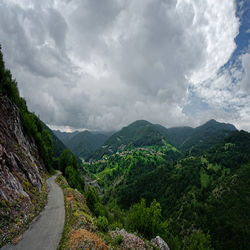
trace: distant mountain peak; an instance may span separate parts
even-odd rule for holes
[[[215,119],[211,119],[206,122],[207,123],[218,123]]]
[[[234,131],[235,130],[236,132],[237,128],[235,126],[229,123],[225,123],[216,121],[215,119],[212,119],[208,121],[202,125],[196,128],[204,128],[209,126],[209,127],[211,126],[216,127],[220,129],[230,130]]]
[[[136,121],[128,125],[128,128],[130,126],[137,127],[149,125],[151,125],[153,124],[145,120],[136,120]]]

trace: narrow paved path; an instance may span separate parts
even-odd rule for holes
[[[56,250],[61,237],[61,234],[63,230],[65,217],[64,203],[64,199],[63,194],[61,189],[55,182],[56,176],[51,176],[47,181],[49,189],[48,198],[48,203],[45,208],[35,220],[31,224],[28,230],[24,233],[22,238],[17,245],[7,245],[0,250]]]

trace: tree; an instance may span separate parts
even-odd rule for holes
[[[71,152],[67,149],[63,151],[59,158],[59,167],[60,171],[64,174],[62,175],[65,175],[65,169],[68,167],[66,166],[71,166],[72,164],[71,158],[72,160]]]
[[[66,167],[65,172],[65,176],[67,180],[69,185],[73,188],[78,189],[80,191],[84,191],[84,180],[80,177],[79,173],[76,169],[71,166],[67,166],[69,167]]]
[[[99,201],[99,198],[96,193],[94,188],[92,187],[88,187],[86,194],[86,198],[87,204],[90,209],[90,210],[94,212],[95,210],[96,205]]]
[[[151,203],[150,207],[147,207],[144,199],[142,199],[139,203],[135,204],[130,208],[128,216],[128,228],[133,231],[137,231],[147,238],[152,238],[158,235],[162,235],[162,236],[167,233],[168,229],[168,224],[162,220],[161,208],[160,203],[159,203],[155,200]]]
[[[194,233],[189,237],[185,240],[186,249],[189,250],[212,250],[210,236],[209,234],[204,234],[203,232],[199,231],[195,233]]]

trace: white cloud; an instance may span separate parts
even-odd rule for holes
[[[115,0],[101,1],[93,0],[33,1],[29,0],[11,1],[4,0],[0,5],[0,42],[3,46],[4,56],[18,82],[22,93],[27,100],[29,107],[38,114],[46,123],[56,126],[67,126],[71,128],[83,128],[113,130],[125,125],[137,119],[145,119],[168,126],[187,124],[195,124],[195,118],[182,112],[187,101],[190,85],[198,94],[209,102],[214,97],[214,109],[223,102],[222,108],[227,105],[228,98],[239,100],[227,89],[234,89],[228,75],[222,74],[211,84],[209,79],[213,78],[218,70],[227,62],[235,48],[234,39],[239,31],[239,22],[235,15],[235,1],[197,0],[151,0],[125,1]],[[235,75],[240,74],[236,69]]]
[[[244,89],[245,90],[249,93],[250,93],[250,54],[247,53],[242,56],[242,64],[244,71],[244,73],[242,81],[242,86]]]
[[[208,113],[214,114],[213,118],[223,118],[224,121],[230,122],[236,124],[238,128],[243,129],[250,130],[250,61],[250,54],[247,53],[242,55],[238,58],[236,63],[230,65],[219,72],[218,72],[205,81],[201,83],[197,86],[194,86],[192,90],[196,93],[196,95],[209,105],[208,111],[197,112],[196,117],[203,117],[203,122],[205,113],[205,118]]]
[[[220,67],[221,67],[228,61],[236,47],[236,45],[233,38],[237,37],[239,30],[239,21],[235,15],[235,2],[233,1],[224,0],[220,1],[213,0],[209,1],[205,1],[206,3],[205,5],[203,1],[197,1],[194,8],[195,12],[194,24],[198,32],[201,32],[204,46],[204,51],[205,55],[202,63],[198,69],[191,75],[191,82],[198,84],[203,81],[207,79],[217,72]]]

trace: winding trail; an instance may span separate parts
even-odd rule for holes
[[[46,206],[39,216],[34,219],[31,224],[28,230],[24,232],[22,238],[17,245],[7,245],[0,249],[2,250],[56,250],[60,240],[64,225],[65,215],[64,203],[64,199],[62,191],[60,187],[55,183],[56,174],[47,180],[48,185],[49,189],[48,198],[48,202]]]

